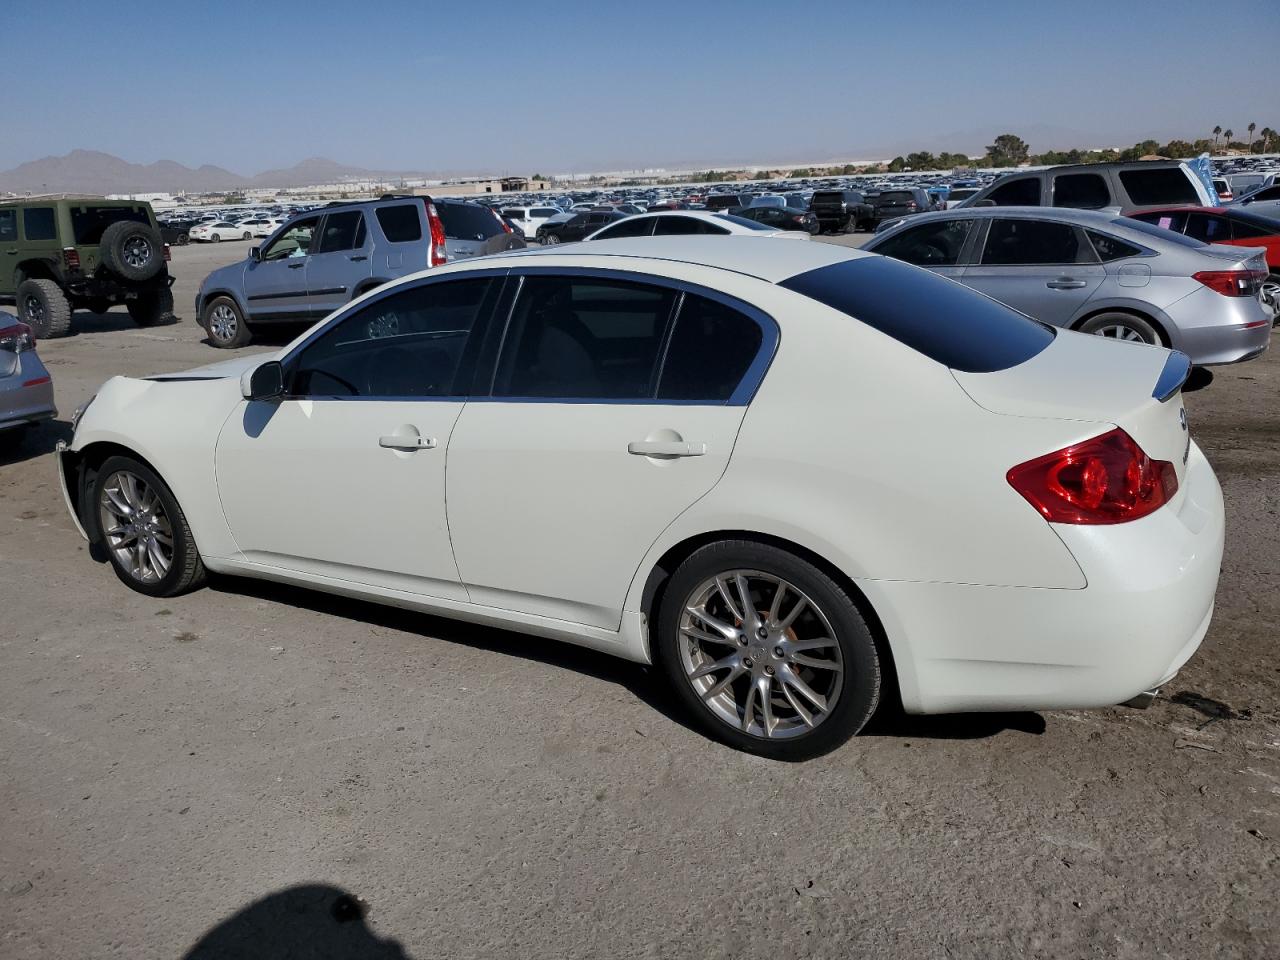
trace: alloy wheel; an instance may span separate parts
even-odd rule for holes
[[[120,470],[110,475],[103,484],[99,505],[99,518],[103,535],[120,568],[140,583],[154,583],[163,579],[172,567],[174,556],[174,541],[172,527],[158,492],[139,476],[128,471]]]
[[[220,303],[211,311],[209,319],[209,333],[214,339],[224,342],[229,341],[235,337],[238,326],[238,319],[232,307],[224,303]]]
[[[43,328],[45,317],[45,308],[43,303],[37,296],[30,295],[25,298],[23,306],[23,311],[24,319],[32,325]]]
[[[764,571],[739,569],[722,572],[702,582],[686,599],[679,622],[679,655],[686,678],[705,707],[723,723],[750,735],[768,739],[784,739],[807,734],[826,720],[833,711],[844,687],[844,660],[829,618],[810,597],[786,581]]]
[[[1092,332],[1098,336],[1132,342],[1145,343],[1149,342],[1139,331],[1125,324],[1119,323],[1112,323],[1098,328]]]
[[[153,252],[150,242],[144,237],[136,236],[129,238],[123,246],[122,255],[125,262],[135,269],[142,269],[152,260]]]

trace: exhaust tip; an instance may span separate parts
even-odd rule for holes
[[[1159,688],[1154,688],[1141,693],[1119,705],[1136,709],[1148,709],[1159,694]]]

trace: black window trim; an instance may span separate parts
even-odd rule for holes
[[[467,402],[663,406],[748,406],[758,390],[775,356],[781,338],[779,326],[773,317],[753,305],[715,290],[690,282],[653,274],[594,267],[530,267],[511,268],[508,275],[508,290],[503,290],[501,303],[505,304],[505,317],[497,310],[493,321],[497,350],[483,349],[474,383],[488,385],[483,391],[473,391]],[[556,276],[618,281],[662,287],[678,293],[661,342],[649,393],[655,394],[662,378],[668,347],[684,301],[684,294],[691,293],[715,301],[748,317],[760,327],[762,335],[761,346],[731,396],[725,401],[661,399],[655,396],[636,398],[519,397],[493,396],[494,383],[518,295],[526,276]]]

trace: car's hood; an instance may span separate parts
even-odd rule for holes
[[[270,358],[272,354],[255,353],[247,356],[239,356],[184,371],[157,375],[145,378],[153,381],[200,380],[238,378],[247,370],[254,368],[265,360]]]

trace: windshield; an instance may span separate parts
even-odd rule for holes
[[[760,231],[773,232],[773,229],[756,221],[730,214],[711,214],[715,219],[731,223],[741,227]]]

